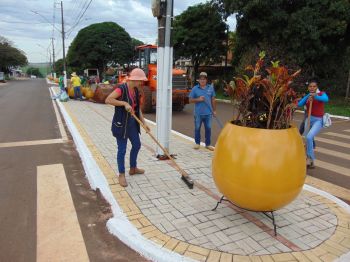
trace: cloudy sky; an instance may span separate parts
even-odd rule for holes
[[[50,38],[54,37],[54,43],[56,56],[56,60],[62,57],[62,44],[60,30],[61,26],[60,1],[48,0],[0,0],[0,35],[5,37],[13,42],[16,47],[24,51],[28,58],[29,62],[44,62],[48,61],[49,54],[47,50],[51,48],[50,43]],[[66,37],[66,51],[80,29],[94,23],[109,21],[115,22],[122,26],[133,37],[147,43],[154,43],[157,36],[157,19],[152,16],[151,7],[151,0],[63,0]],[[205,0],[174,0],[174,11],[175,15],[179,14],[190,6],[200,3],[205,3]],[[228,22],[230,30],[234,30],[235,24],[234,18],[230,18]],[[53,29],[53,20],[57,29]],[[86,8],[85,15],[81,15]],[[79,16],[83,17],[78,21]]]

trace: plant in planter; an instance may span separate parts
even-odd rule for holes
[[[235,77],[226,91],[235,102],[233,104],[238,112],[232,121],[226,124],[219,137],[215,149],[213,161],[213,178],[220,192],[232,202],[241,207],[255,211],[273,211],[282,207],[292,201],[300,192],[304,183],[306,172],[306,160],[302,139],[297,129],[291,125],[292,111],[295,106],[295,94],[289,85],[300,72],[300,70],[290,75],[287,67],[279,65],[279,62],[272,62],[271,67],[265,68],[264,63],[265,53],[261,52],[255,65],[246,67],[251,76]]]

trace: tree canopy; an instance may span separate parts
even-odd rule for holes
[[[11,67],[23,66],[27,64],[28,63],[27,58],[23,51],[14,47],[12,42],[1,36],[0,37],[0,71],[3,71],[8,72]]]
[[[315,75],[323,79],[332,79],[339,80],[349,68],[345,68],[349,65],[350,27],[350,2],[346,0],[314,0],[284,1],[280,0],[260,1],[250,0],[246,1],[234,0],[211,0],[224,17],[235,13],[237,21],[237,41],[234,53],[237,64],[245,62],[252,55],[252,51],[256,53],[260,50],[265,50],[274,58],[301,67],[304,75],[311,76]]]
[[[41,78],[43,77],[42,73],[41,73],[39,68],[33,67],[28,67],[26,71],[27,74],[30,75],[35,75],[37,77]]]
[[[190,7],[182,13],[174,18],[174,24],[173,38],[174,44],[174,50],[176,57],[181,57],[190,58],[194,68],[195,76],[198,72],[198,68],[201,63],[212,64],[221,60],[223,55],[225,55],[226,25],[223,21],[220,14],[217,9],[208,3],[204,4],[200,4]]]
[[[133,55],[133,45],[131,37],[124,29],[114,22],[104,22],[90,25],[80,30],[68,50],[67,59],[68,65],[73,68],[82,70],[86,68],[98,68],[101,72],[108,66],[113,66],[119,64],[129,63]]]

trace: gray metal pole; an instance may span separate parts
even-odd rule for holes
[[[64,79],[64,84],[66,88],[67,86],[67,78],[66,65],[65,48],[65,37],[64,24],[63,7],[63,3],[61,0],[61,12],[62,28],[62,42],[63,48],[62,46],[63,56],[63,63]]]
[[[348,78],[347,87],[345,99],[348,100],[349,100],[350,86],[350,69],[349,71]]]
[[[53,60],[52,64],[52,68],[54,76],[55,78],[55,53],[54,42],[54,38],[51,38],[53,51],[53,57],[52,55]]]
[[[157,139],[163,147],[169,151],[170,142],[170,138],[172,110],[172,65],[173,63],[171,41],[171,29],[173,9],[173,0],[161,1],[166,10],[158,20],[158,46],[157,77],[157,109],[156,113],[157,129]],[[157,154],[162,156],[163,150],[159,147],[157,147]]]

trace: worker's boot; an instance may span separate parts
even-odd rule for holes
[[[135,167],[131,168],[130,169],[129,174],[131,175],[140,174],[144,174],[145,172],[145,170]]]
[[[126,173],[120,173],[118,177],[118,179],[120,186],[125,187],[129,186],[128,185],[126,181],[125,174]]]

